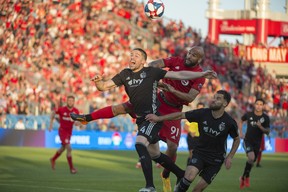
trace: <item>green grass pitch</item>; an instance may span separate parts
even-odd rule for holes
[[[137,160],[137,155],[135,151],[99,151],[77,150],[73,150],[73,160],[75,167],[79,170],[77,174],[71,175],[68,169],[68,165],[64,154],[56,161],[56,170],[52,171],[50,167],[49,158],[55,153],[56,149],[35,148],[23,147],[8,147],[0,146],[0,191],[3,192],[95,192],[137,192],[145,184],[143,175],[141,169],[136,169],[135,164]],[[288,154],[263,154],[262,164],[262,168],[253,167],[251,174],[251,187],[241,190],[245,192],[281,192],[288,191]],[[237,154],[233,160],[232,166],[231,170],[227,171],[224,166],[216,177],[212,184],[205,191],[226,192],[235,192],[239,191],[239,176],[242,174],[246,159],[245,154]],[[154,178],[155,184],[158,192],[162,191],[161,181],[159,177],[161,170],[153,166]],[[177,163],[181,168],[185,167],[186,160],[188,152],[179,152]],[[190,192],[197,181],[197,177],[190,187]],[[174,185],[175,182],[175,176],[171,174],[171,180]]]

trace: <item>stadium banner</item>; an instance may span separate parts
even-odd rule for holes
[[[245,34],[255,34],[256,32],[256,20],[240,20],[226,19],[222,19],[224,20],[219,20],[219,26],[218,24],[220,34],[231,34],[240,35],[244,33]]]
[[[247,46],[246,45],[244,54],[242,53],[238,53],[245,56],[245,59],[250,61],[251,60],[257,62],[272,62],[281,63],[288,63],[288,48],[275,47],[271,47],[267,48],[265,47],[251,46]]]
[[[41,147],[45,147],[45,131],[43,130],[24,130],[6,129],[0,128],[0,145],[11,146],[22,146]]]
[[[126,132],[106,132],[84,131],[73,131],[73,134],[71,138],[71,144],[74,149],[84,149],[107,150],[135,150],[134,143],[135,145],[136,136]],[[50,148],[57,148],[61,146],[61,142],[58,135],[58,131],[51,131],[53,132],[46,131],[45,147]],[[275,152],[275,139],[271,139],[265,138],[265,148],[266,148],[264,152],[271,153]],[[182,133],[179,143],[178,151],[188,151],[188,148],[186,139],[187,135]],[[227,143],[227,150],[230,151],[233,142],[233,138],[228,138]],[[167,150],[167,145],[162,141],[159,142],[161,152]],[[241,143],[239,147],[237,152],[244,153],[243,144],[241,139]]]
[[[134,144],[136,140],[136,136],[126,132],[108,132],[86,131],[73,131],[73,134],[71,138],[71,144],[74,149],[79,149],[86,150],[84,149],[95,150],[135,150]],[[58,148],[62,145],[56,129],[50,132],[47,130],[22,130],[8,129],[0,128],[0,146],[28,146],[35,147]],[[288,152],[288,139],[274,138],[269,139],[268,137],[265,137],[265,153],[284,152]],[[180,139],[178,150],[181,151],[188,151],[188,148],[186,140],[187,135],[183,133]],[[233,142],[233,138],[228,138],[227,143],[227,151],[230,151]],[[167,144],[160,140],[160,147],[161,151],[165,151],[167,148]],[[243,141],[242,139],[237,152],[244,154]]]

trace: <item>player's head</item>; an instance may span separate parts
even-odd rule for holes
[[[196,108],[199,109],[204,108],[205,107],[204,103],[200,102],[198,104],[197,102]]]
[[[218,90],[220,91],[217,91],[212,100],[210,104],[210,109],[215,110],[220,110],[222,108],[223,110],[226,106],[227,107],[231,100],[231,96],[227,91],[223,90]]]
[[[197,46],[192,47],[189,51],[188,49],[188,51],[185,58],[185,66],[189,67],[193,67],[201,63],[204,57],[204,51],[203,47]]]
[[[264,108],[265,102],[262,98],[257,98],[254,104],[254,110],[257,112],[262,112]]]
[[[67,107],[69,108],[73,108],[74,107],[75,97],[73,95],[69,95],[68,97],[67,95]]]
[[[133,71],[136,72],[142,69],[143,67],[146,62],[147,58],[147,54],[143,49],[139,48],[134,48],[131,53],[129,68]]]

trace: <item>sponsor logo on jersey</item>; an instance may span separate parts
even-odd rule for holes
[[[175,69],[179,70],[181,68],[178,66],[176,66]]]
[[[132,87],[139,86],[143,81],[143,79],[131,79],[128,83],[128,85]]]

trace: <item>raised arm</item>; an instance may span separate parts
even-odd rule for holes
[[[184,80],[188,80],[195,79],[203,77],[210,79],[218,78],[217,77],[217,73],[215,71],[209,70],[207,70],[203,72],[181,71],[177,71],[177,72],[172,71],[168,71],[165,76],[164,78],[173,79]]]
[[[183,112],[177,112],[173,113],[161,116],[158,116],[154,114],[150,114],[146,115],[145,119],[148,121],[153,122],[159,122],[168,120],[172,120],[185,119],[185,113]]]
[[[95,83],[95,85],[99,91],[105,91],[110,89],[116,87],[116,84],[111,79],[104,81],[102,77],[98,75],[96,75],[90,80]]]

